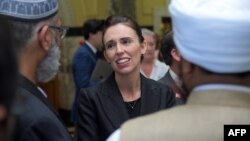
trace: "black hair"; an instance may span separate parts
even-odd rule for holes
[[[161,51],[163,58],[164,62],[168,65],[171,65],[172,64],[172,60],[171,51],[172,49],[176,48],[176,46],[173,39],[173,32],[171,31],[167,33],[166,33],[163,38],[161,44]]]
[[[89,35],[90,33],[94,34],[98,32],[98,31],[102,31],[104,24],[104,20],[94,19],[91,19],[87,20],[85,23],[84,21],[83,27],[82,29],[84,38],[87,40],[89,39]]]

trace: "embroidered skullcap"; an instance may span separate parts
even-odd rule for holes
[[[20,20],[37,21],[48,18],[52,16],[57,13],[58,9],[58,1],[56,0],[0,0],[0,14],[15,19]]]
[[[213,72],[220,73],[238,73],[250,71],[250,0],[172,0],[169,6],[169,10],[171,14],[174,34],[174,40],[183,58],[201,67]]]

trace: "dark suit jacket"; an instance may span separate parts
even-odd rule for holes
[[[78,110],[79,122],[77,125],[76,137],[75,140],[80,141],[102,141],[106,139],[112,132],[119,128],[122,123],[129,119],[129,115],[126,108],[122,97],[115,80],[114,74],[112,74],[107,80],[97,86],[86,89],[82,89],[80,94],[79,101],[79,106]],[[158,111],[164,109],[172,107],[175,103],[175,97],[173,91],[169,88],[153,80],[145,78],[142,74],[141,76],[141,102],[140,115],[144,115]]]
[[[187,96],[187,92],[186,92],[178,86],[177,86],[175,82],[171,76],[169,70],[165,75],[164,77],[157,81],[163,84],[168,86],[173,89],[174,92],[180,94],[181,98],[176,98],[176,105],[181,105],[185,103]]]
[[[71,119],[75,122],[77,121],[76,112],[76,108],[78,104],[78,96],[79,90],[82,88],[86,88],[94,85],[98,82],[91,80],[90,81],[91,75],[95,67],[97,59],[96,55],[86,43],[82,45],[84,46],[79,47],[75,53],[73,58],[72,65],[72,69],[73,77],[75,84],[76,88],[75,99],[73,103]]]
[[[72,139],[64,125],[61,121],[59,116],[57,113],[48,101],[32,82],[22,76],[20,76],[21,83],[18,87],[17,93],[14,106],[14,113],[16,116],[17,121],[16,122],[16,127],[14,137],[14,141],[71,141]]]

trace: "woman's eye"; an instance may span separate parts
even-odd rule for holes
[[[110,49],[114,47],[115,47],[115,45],[111,43],[106,45],[105,46],[106,49]]]
[[[122,44],[127,45],[129,45],[131,42],[132,41],[128,39],[124,39],[123,41],[122,39]]]

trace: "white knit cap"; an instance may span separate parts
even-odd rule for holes
[[[174,40],[183,58],[201,67],[213,72],[220,73],[238,73],[250,71],[250,0],[172,0],[169,7],[169,10],[171,14],[174,36]]]
[[[38,21],[44,19],[48,18],[52,16],[57,13],[59,7],[58,0],[0,0],[0,15],[2,15],[18,20]]]

